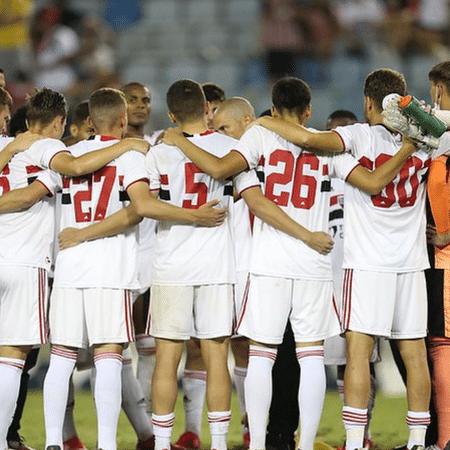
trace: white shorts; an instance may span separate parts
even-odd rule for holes
[[[0,345],[11,346],[23,346],[45,344],[48,340],[47,313],[48,298],[47,287],[47,271],[43,268],[15,265],[0,265]]]
[[[412,339],[425,337],[427,328],[427,297],[424,271],[401,273],[375,272],[356,269],[345,269],[343,281],[343,301],[340,314],[341,326],[343,331],[349,330],[377,336],[381,336],[396,339]]]
[[[338,335],[332,337],[325,340],[324,345],[324,361],[325,365],[335,365],[337,366],[346,365],[347,362],[346,357],[346,341],[344,337]],[[375,363],[381,361],[379,350],[379,339],[375,339],[375,344],[372,356],[370,362]]]
[[[249,290],[244,302],[238,323],[237,332],[257,342],[268,344],[281,344],[288,319],[290,320],[295,339],[297,343],[320,341],[339,333],[339,324],[333,300],[333,290],[332,281],[293,279],[262,276],[250,274]]]
[[[233,284],[220,284],[193,286],[159,285],[153,284],[151,288],[149,322],[147,326],[147,333],[154,337],[179,340],[187,340],[193,337],[201,339],[208,339],[231,335],[233,316]]]
[[[55,287],[52,292],[50,304],[50,343],[79,348],[84,348],[93,344],[125,343],[135,340],[132,316],[132,298],[131,291],[120,289],[92,288],[84,289]]]
[[[234,316],[234,324],[233,328],[236,329],[238,319],[240,315],[248,287],[249,279],[249,271],[240,271],[236,273],[236,281],[234,299],[234,309],[235,307]],[[232,338],[243,337],[237,333],[235,329]]]

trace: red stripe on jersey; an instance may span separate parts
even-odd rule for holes
[[[322,175],[324,176],[328,175],[329,171],[328,170],[328,164],[324,164],[323,168],[323,172]]]
[[[10,174],[10,171],[9,164],[6,164],[6,165],[3,169],[1,173],[2,175],[6,175]]]
[[[199,136],[206,136],[211,134],[215,132],[214,130],[208,130],[199,134],[201,135]]]
[[[345,180],[346,183],[347,181],[348,180],[350,176],[357,167],[361,166],[361,164],[359,164],[355,166],[350,172],[347,176]]]
[[[47,196],[53,197],[53,193],[51,191],[42,181],[37,179],[38,180],[34,180],[37,182],[41,184],[48,192]]]
[[[169,183],[168,174],[161,174],[160,176],[160,180],[161,184],[168,185]]]
[[[41,167],[37,166],[34,166],[30,165],[32,166],[26,166],[26,173],[28,174],[35,173],[39,172],[43,170]]]
[[[243,296],[243,303],[241,307],[241,310],[239,314],[239,317],[236,328],[236,332],[238,335],[238,331],[244,316],[247,304],[248,299],[248,295],[250,283],[250,274],[248,274],[247,279],[246,285]]]
[[[137,180],[136,180],[131,183],[127,186],[126,186],[125,190],[128,190],[129,188],[129,187],[138,182],[144,182],[148,184],[149,184],[150,180],[147,178],[142,178]]]
[[[339,195],[334,195],[330,197],[330,206],[336,205],[338,203]]]
[[[59,151],[53,155],[49,162],[49,168],[53,168],[51,166],[53,160],[58,154],[62,153],[66,153],[70,154],[70,151],[66,150],[63,150]]]
[[[100,141],[105,141],[118,140],[118,138],[116,137],[105,135],[101,135],[100,137]]]

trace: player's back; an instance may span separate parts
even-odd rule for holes
[[[29,149],[15,155],[0,174],[0,189],[2,195],[13,189],[24,188],[37,179],[50,193],[26,210],[2,214],[0,216],[0,264],[9,264],[31,265],[49,269],[51,262],[54,231],[54,213],[55,199],[54,195],[61,185],[61,176],[48,169],[44,169],[42,163],[42,155],[54,150],[59,151],[64,145],[54,139],[43,139],[31,145]],[[9,139],[1,143],[7,145]]]
[[[235,282],[235,270],[232,234],[232,217],[233,189],[231,180],[218,181],[203,172],[176,147],[161,144],[152,148],[147,156],[147,166],[150,178],[150,189],[159,191],[159,198],[180,207],[196,209],[211,200],[220,199],[220,207],[229,207],[226,222],[219,227],[207,228],[190,225],[179,225],[172,222],[162,222],[158,224],[152,282],[162,284],[182,284],[187,285]],[[235,140],[215,132],[208,132],[188,137],[195,144],[219,157],[224,156],[233,146]]]
[[[425,181],[431,158],[424,150],[417,150],[406,162],[395,178],[377,195],[369,195],[354,187],[347,185],[345,193],[345,224],[344,267],[371,270],[403,272],[414,270],[421,270],[428,267],[428,260],[426,253]],[[375,169],[393,156],[401,147],[401,136],[393,133],[382,125],[356,124],[344,127],[339,127],[335,130],[342,138],[346,147],[364,167],[371,171]]]
[[[129,204],[129,200],[126,189],[136,181],[147,180],[143,155],[137,152],[127,152],[93,173],[79,177],[65,177],[63,184],[61,218],[61,229],[68,227],[83,228],[94,223],[101,221]],[[136,260],[137,256],[137,239],[136,226],[116,235],[85,242],[77,246],[63,250],[58,255],[55,271],[55,286],[88,288],[93,287],[118,288],[137,288]],[[71,147],[72,155],[77,156],[106,147],[117,141],[98,135],[90,139],[79,143]]]
[[[332,158],[313,154],[285,140],[275,133],[260,126],[253,126],[243,136],[235,149],[246,159],[250,168],[255,168],[262,185],[264,195],[275,203],[293,219],[310,231],[328,231],[329,194],[330,190],[330,174]],[[254,222],[251,264],[251,272],[259,274],[300,278],[331,279],[331,264],[329,256],[323,256],[300,241],[275,228],[256,217]],[[246,183],[251,183],[251,173],[239,175],[236,179],[238,191],[245,190]]]

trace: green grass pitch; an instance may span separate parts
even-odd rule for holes
[[[381,450],[389,449],[395,446],[405,444],[408,436],[408,430],[405,423],[406,407],[406,401],[404,397],[391,397],[379,394],[377,398],[371,428],[376,447]],[[25,408],[20,432],[26,439],[27,444],[38,450],[44,450],[45,440],[42,391],[30,391]],[[318,439],[328,443],[335,447],[341,446],[344,440],[344,431],[341,419],[341,402],[337,393],[332,392],[327,394],[319,432]],[[80,436],[89,450],[94,449],[96,444],[96,421],[93,401],[90,392],[76,392],[75,403],[75,418]],[[136,442],[135,434],[122,411],[120,418],[118,434],[118,450],[134,450]],[[228,441],[229,448],[242,444],[238,403],[236,395],[232,397],[232,417]],[[184,417],[181,394],[179,395],[176,408],[176,418],[173,435],[174,442],[182,432]],[[204,415],[202,437],[202,448],[209,448],[210,441],[206,415]]]

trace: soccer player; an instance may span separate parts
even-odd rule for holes
[[[222,226],[209,229],[181,226],[168,222],[158,223],[151,292],[150,319],[150,334],[156,338],[156,363],[152,383],[152,419],[155,436],[155,450],[169,449],[177,391],[177,369],[185,342],[192,336],[200,338],[202,355],[206,366],[208,418],[212,438],[211,448],[221,450],[227,449],[226,439],[230,418],[230,380],[227,363],[228,351],[228,338],[232,332],[233,287],[235,280],[235,270],[231,223],[232,210]],[[233,202],[232,181],[217,181],[204,174],[175,147],[159,145],[153,148],[147,159],[151,190],[169,203],[195,209],[204,204],[210,196],[219,198],[222,205],[232,208]],[[206,100],[200,84],[190,80],[180,80],[171,85],[167,93],[167,102],[170,119],[192,140],[218,155],[225,155],[233,145],[234,140],[208,130],[206,119]]]
[[[208,129],[214,129],[213,121],[213,117],[215,112],[220,104],[224,101],[226,97],[223,88],[218,85],[214,83],[205,83],[201,85],[208,104],[207,113]]]
[[[396,339],[408,375],[407,387],[408,405],[407,422],[410,432],[407,448],[411,450],[414,445],[423,446],[427,426],[430,420],[429,412],[430,384],[425,345],[427,307],[424,271],[428,266],[426,251],[424,206],[425,198],[424,178],[430,163],[430,157],[423,149],[408,158],[399,173],[383,192],[370,195],[357,188],[346,188],[344,260],[343,305],[341,320],[347,343],[347,363],[344,382],[345,402],[343,417],[347,435],[345,448],[352,450],[363,446],[370,389],[370,368],[369,361],[373,351],[375,335]],[[303,147],[336,152],[348,150],[357,158],[361,165],[371,170],[390,160],[402,145],[398,137],[383,125],[382,100],[390,93],[405,94],[406,83],[402,75],[390,69],[379,69],[367,75],[364,86],[364,105],[367,124],[355,124],[327,132],[314,133],[301,126],[293,126],[272,118],[260,118],[260,123]]]
[[[110,237],[86,242],[81,245],[61,251],[57,257],[54,286],[51,299],[50,320],[52,349],[49,369],[44,384],[44,411],[46,426],[46,446],[48,450],[58,450],[62,448],[62,423],[67,400],[68,383],[74,367],[78,348],[93,345],[96,371],[95,398],[98,421],[98,447],[104,450],[115,450],[117,423],[121,402],[122,349],[124,344],[135,339],[131,315],[131,290],[138,287],[136,262],[137,242],[136,228]],[[106,165],[89,176],[65,178],[63,186],[61,228],[71,226],[76,228],[94,222],[101,222],[108,216],[123,209],[129,197],[136,212],[131,209],[123,210],[130,223],[137,223],[141,216],[154,216],[158,218],[189,223],[215,222],[219,212],[200,210],[193,212],[165,204],[151,197],[148,187],[148,179],[140,153],[129,152]],[[77,155],[87,155],[124,136],[127,126],[126,104],[124,94],[114,89],[105,88],[94,91],[89,101],[90,119],[98,134],[91,140],[79,142],[70,150]],[[95,256],[101,257],[101,263]]]
[[[323,362],[323,339],[337,333],[338,327],[332,304],[331,263],[325,255],[332,249],[330,245],[317,245],[315,238],[324,236],[328,227],[329,189],[329,177],[334,171],[370,194],[376,195],[393,178],[404,162],[415,150],[414,144],[406,142],[392,158],[374,172],[369,172],[347,153],[337,158],[324,158],[291,144],[275,134],[255,125],[243,135],[235,150],[220,158],[214,157],[191,143],[173,130],[168,131],[164,139],[175,144],[201,168],[214,177],[224,179],[250,168],[257,168],[264,176],[265,198],[257,181],[238,179],[241,195],[258,218],[254,225],[249,291],[237,331],[251,338],[249,365],[245,387],[252,450],[264,449],[266,419],[270,401],[271,369],[276,356],[276,347],[281,341],[289,315],[297,344],[297,355],[301,369],[301,383],[299,393],[302,432],[299,447],[304,450],[311,450],[320,418],[325,390],[325,376]],[[309,88],[303,81],[293,78],[285,78],[275,84],[272,93],[272,114],[289,127],[302,129],[311,112]],[[293,218],[311,228],[322,230],[316,234],[293,227]],[[311,129],[310,134],[320,134]],[[342,152],[342,147],[334,151]]]
[[[448,181],[450,162],[449,158],[450,144],[450,133],[446,133],[441,139],[438,153],[444,154],[432,162],[428,180],[428,195],[435,226],[430,226],[427,231],[429,242],[434,245],[434,251],[431,258],[432,268],[426,271],[429,315],[428,326],[428,352],[431,363],[432,390],[437,419],[437,441],[430,449],[443,450],[450,441],[450,388],[448,367],[450,343],[450,332],[449,319],[445,312],[449,308],[450,300],[448,293],[450,261],[449,255],[450,231],[449,219],[450,201],[450,187]],[[431,87],[431,97],[437,109],[450,110],[450,61],[436,64],[431,70],[429,76]]]
[[[74,109],[72,118],[72,122],[69,127],[70,135],[63,139],[66,146],[70,146],[75,144],[80,141],[87,139],[94,134],[94,131],[91,124],[88,122],[89,112],[88,101],[83,101],[78,104]]]

